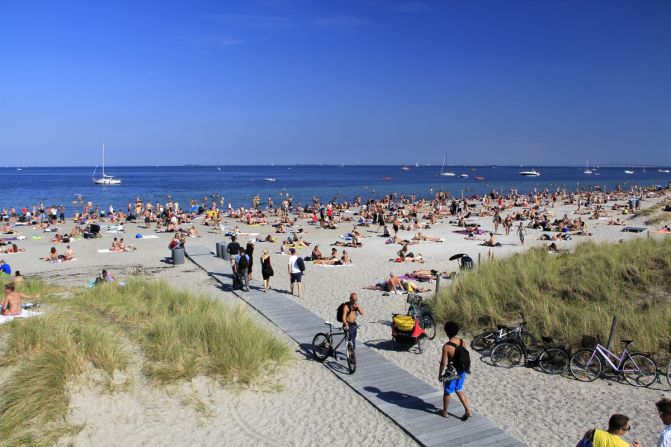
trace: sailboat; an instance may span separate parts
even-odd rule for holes
[[[105,174],[105,148],[103,143],[103,150],[102,173],[102,177],[98,178],[95,177],[95,168],[92,179],[95,184],[104,185],[116,185],[121,184],[121,179]]]
[[[446,154],[444,157],[443,166],[442,164],[440,175],[443,176],[447,176],[451,177],[455,176],[455,173],[453,172],[448,171],[444,171],[444,169],[446,161]]]
[[[593,174],[593,171],[589,169],[589,161],[587,161],[586,169],[584,170],[584,174],[590,175]]]

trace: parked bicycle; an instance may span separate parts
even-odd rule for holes
[[[522,316],[522,321],[516,326],[511,327],[503,325],[497,325],[496,329],[489,329],[473,338],[470,344],[471,348],[478,352],[491,349],[500,342],[515,339],[519,334],[527,347],[532,346],[537,344],[537,341],[533,335],[526,330],[527,323],[523,314]]]
[[[518,333],[514,339],[507,341],[502,341],[493,348],[491,352],[491,359],[493,364],[497,366],[510,368],[522,364],[528,367],[532,367],[539,366],[542,371],[548,374],[561,374],[568,370],[570,355],[563,347],[556,345],[551,337],[542,337],[542,347],[537,344],[527,345],[521,333]]]
[[[344,341],[346,345],[346,358],[350,374],[354,373],[356,369],[356,359],[354,346],[349,336],[349,331],[342,329],[333,330],[333,322],[325,321],[329,328],[328,333],[317,333],[312,340],[312,348],[315,358],[320,362],[324,362],[329,356],[333,356],[338,361],[338,349]],[[343,337],[337,345],[334,345],[334,336],[343,334]]]
[[[409,307],[407,315],[415,317],[419,322],[420,326],[425,332],[428,339],[431,340],[435,338],[436,334],[436,328],[435,321],[432,315],[432,313],[427,303],[423,301],[423,297],[416,294],[409,294],[407,300]]]
[[[620,340],[623,345],[622,353],[618,356],[602,345],[599,337],[583,337],[583,345],[593,345],[593,348],[579,350],[570,358],[570,372],[578,381],[590,382],[600,377],[604,372],[604,362],[615,373],[633,386],[646,387],[656,381],[658,376],[656,364],[653,359],[642,353],[630,353],[629,346],[634,340]]]

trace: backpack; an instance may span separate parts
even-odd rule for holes
[[[248,260],[247,255],[241,255],[239,260],[238,263],[238,269],[243,271],[247,269],[248,267]]]
[[[344,316],[345,306],[346,306],[350,303],[346,302],[344,302],[340,304],[337,309],[337,314],[336,318],[338,322],[343,322]]]
[[[297,257],[296,263],[298,268],[301,272],[304,272],[305,270],[305,265],[304,261],[301,257]]]
[[[452,342],[448,342],[447,344],[455,349],[454,357],[453,357],[452,361],[458,373],[465,372],[470,375],[470,367],[471,363],[470,358],[470,354],[466,348],[462,344],[458,345]]]
[[[577,447],[593,447],[593,443],[596,430],[597,429],[593,429],[589,431],[588,431],[585,435],[579,442],[576,446]]]
[[[594,433],[596,433],[596,427],[585,433],[585,435],[578,443],[575,447],[594,447]]]

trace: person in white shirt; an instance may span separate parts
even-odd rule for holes
[[[659,441],[658,439],[657,447],[671,447],[671,399],[665,397],[660,400],[656,403],[657,410],[662,422],[665,426],[664,430],[660,434]]]
[[[294,283],[297,283],[297,297],[300,298],[302,291],[302,285],[301,281],[302,277],[302,273],[297,263],[298,257],[294,248],[290,248],[290,257],[288,263],[288,273],[290,281],[290,288],[292,296],[294,292]]]

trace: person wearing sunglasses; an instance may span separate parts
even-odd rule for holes
[[[662,422],[665,426],[664,430],[660,434],[659,441],[658,439],[657,447],[671,447],[671,399],[667,398],[663,398],[656,403],[657,410]]]

